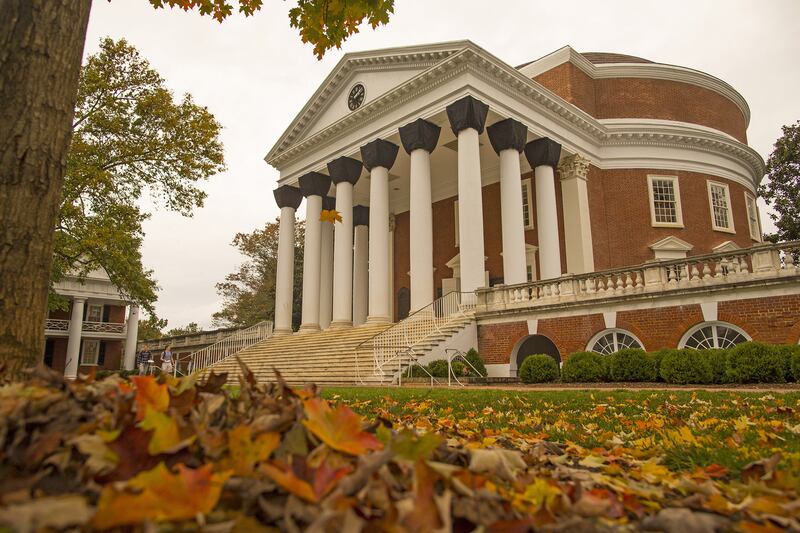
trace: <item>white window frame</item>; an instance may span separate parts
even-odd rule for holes
[[[634,334],[630,331],[619,328],[606,328],[595,334],[587,343],[586,350],[601,355],[611,355],[609,354],[602,354],[593,350],[594,346],[599,340],[601,338],[609,334],[614,334],[614,344],[615,350],[612,354],[621,349],[618,343],[617,335],[625,335],[631,338],[639,344],[640,349],[645,350],[645,347],[641,340]]]
[[[83,339],[83,344],[80,356],[80,365],[85,366],[97,366],[99,357],[100,345],[100,340],[94,339]]]
[[[707,184],[708,198],[712,228],[715,231],[724,232],[734,234],[736,233],[734,225],[732,200],[728,184],[709,180],[707,180]],[[718,186],[724,189],[728,207],[727,211],[728,227],[722,227],[717,225],[714,213],[714,208],[712,194],[712,186]]]
[[[87,304],[86,322],[102,322],[103,318],[103,304]],[[99,309],[98,317],[97,320],[92,320],[92,309]]]
[[[762,233],[760,221],[760,216],[755,196],[746,191],[744,193],[746,210],[747,212],[748,225],[751,239],[757,242],[762,242]],[[752,206],[755,222],[755,227],[753,227],[753,222],[750,211],[751,206]]]
[[[522,179],[523,196],[524,194],[527,200],[528,212],[528,216],[529,224],[524,226],[524,230],[530,230],[534,229],[534,214],[533,207],[532,186],[532,182],[531,178]],[[525,208],[523,203],[523,222],[525,214],[524,211]]]
[[[704,321],[692,327],[684,333],[678,345],[678,349],[684,349],[689,339],[698,331],[706,327],[712,327],[714,332],[713,343],[714,341],[714,347],[710,349],[719,349],[719,337],[717,327],[722,327],[730,329],[739,334],[745,339],[745,342],[751,341],[752,337],[745,331],[741,328],[731,323],[720,321]]]
[[[455,229],[455,247],[458,248],[459,246],[459,201],[455,199],[454,203],[454,207]]]
[[[672,227],[683,228],[684,226],[682,215],[682,209],[679,182],[678,176],[658,175],[647,175],[648,190],[651,218],[651,227]],[[653,187],[655,180],[664,181],[668,181],[672,183],[675,196],[676,222],[660,222],[656,220],[655,203]]]

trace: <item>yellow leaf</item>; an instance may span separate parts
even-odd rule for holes
[[[320,216],[320,221],[333,223],[337,222],[342,222],[342,218],[340,213],[334,209],[328,210],[322,209]]]
[[[228,444],[230,455],[229,461],[225,462],[225,466],[233,470],[236,476],[250,476],[254,474],[254,468],[256,464],[268,459],[273,452],[280,444],[280,434],[272,432],[259,434],[254,440],[251,436],[251,427],[243,424],[235,428],[228,433]]]
[[[181,447],[182,441],[180,437],[179,430],[176,420],[168,414],[159,412],[151,408],[146,408],[144,419],[140,422],[139,427],[144,430],[153,432],[148,445],[148,452],[152,455],[156,455],[167,452],[172,452]],[[187,444],[191,441],[189,441],[183,444]]]

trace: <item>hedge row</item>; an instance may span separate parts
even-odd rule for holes
[[[569,356],[560,370],[561,382],[645,382],[662,381],[672,384],[778,383],[793,381],[800,382],[800,346],[790,345],[772,345],[756,342],[747,342],[730,349],[716,350],[666,349],[651,353],[636,349],[626,349],[604,356],[591,352],[578,352]],[[518,372],[520,379],[527,383],[551,382],[560,379],[558,366],[553,359],[545,355],[533,355],[525,359]]]
[[[465,359],[472,365],[471,367],[463,362],[457,360],[452,362],[453,373],[458,377],[487,377],[487,371],[483,361],[476,350],[471,349],[465,354]],[[424,365],[414,365],[411,369],[411,373],[412,377],[429,377],[429,374],[434,377],[439,378],[447,378],[448,366],[446,360],[435,360],[424,366],[428,373],[420,367]],[[472,367],[479,371],[476,373]]]

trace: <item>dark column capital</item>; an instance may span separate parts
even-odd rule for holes
[[[324,196],[322,199],[322,209],[327,210],[331,210],[335,209],[335,197]]]
[[[365,226],[369,226],[369,208],[366,206],[358,205],[353,207],[353,223],[354,227],[362,225]]]
[[[328,163],[327,165],[329,173],[334,184],[338,184],[344,182],[348,182],[355,185],[359,178],[362,170],[362,162],[350,157],[342,156]]]
[[[508,149],[514,149],[518,152],[523,152],[527,138],[527,126],[513,119],[509,118],[491,125],[486,129],[492,146],[498,155],[502,151]]]
[[[369,171],[378,167],[383,167],[389,170],[395,162],[399,147],[395,144],[382,139],[377,139],[359,148],[360,150],[364,167]]]
[[[299,206],[302,200],[303,196],[299,188],[287,185],[283,185],[275,189],[273,192],[275,200],[279,208],[290,207],[296,210]]]
[[[313,195],[324,196],[329,192],[331,182],[331,178],[328,176],[318,172],[309,172],[299,178],[300,189],[304,197],[308,197]]]
[[[524,150],[527,159],[532,169],[534,169],[539,166],[547,166],[556,167],[560,158],[561,148],[560,144],[548,138],[544,137],[527,143]]]
[[[486,118],[488,112],[489,106],[481,101],[469,95],[447,106],[446,110],[450,124],[454,134],[458,135],[460,131],[470,128],[476,129],[479,134],[483,132]]]
[[[410,154],[414,149],[422,149],[430,153],[435,149],[439,139],[441,128],[437,125],[423,119],[417,119],[417,120],[399,128],[399,132],[403,146],[406,152]]]

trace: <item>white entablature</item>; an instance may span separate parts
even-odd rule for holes
[[[521,72],[469,41],[346,54],[265,158],[281,172],[280,184],[293,184],[300,175],[312,171],[325,172],[326,163],[340,156],[358,157],[359,147],[377,138],[389,139],[397,135],[398,128],[420,117],[445,126],[443,114],[447,105],[469,94],[487,103],[493,115],[490,120],[513,118],[529,127],[529,138],[548,137],[560,143],[567,154],[582,153],[600,168],[646,168],[695,171],[732,179],[754,191],[764,174],[764,164],[757,152],[725,133],[708,128],[676,121],[600,121],[540,85]],[[362,106],[352,112],[346,107],[347,92],[354,82],[372,75],[377,83],[374,88],[367,83],[367,97]],[[685,70],[697,78],[696,71],[674,67],[676,77]],[[389,90],[390,81],[398,84]]]

